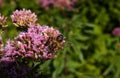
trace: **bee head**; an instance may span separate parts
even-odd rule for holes
[[[58,42],[62,42],[64,38],[65,37],[61,34],[59,34],[56,39]]]

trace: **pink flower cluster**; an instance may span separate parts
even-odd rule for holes
[[[37,19],[37,14],[36,16],[34,12],[33,14],[30,10],[26,10],[24,9],[22,10],[18,10],[14,11],[12,15],[11,16],[11,17],[13,24],[19,27],[29,27],[30,25],[34,25],[36,23]]]
[[[120,37],[120,27],[116,27],[118,28],[113,29],[112,34],[116,36]]]
[[[115,36],[120,37],[120,27],[117,27],[113,29],[112,34]],[[118,43],[117,46],[117,48],[120,48],[120,43]]]
[[[6,27],[8,25],[6,23],[7,17],[4,16],[0,14],[0,27]]]
[[[47,59],[54,58],[55,56],[55,52],[58,50],[63,48],[63,46],[64,42],[65,42],[63,37],[60,32],[58,30],[51,27],[45,26],[41,26],[38,24],[39,25],[28,28],[28,31],[26,32],[22,32],[16,37],[15,37],[14,41],[8,41],[5,47],[4,52],[5,52],[4,55],[6,56],[2,57],[3,58],[0,60],[4,61],[2,60],[14,61],[20,57],[25,58],[40,59]],[[59,39],[57,38],[61,35],[61,39],[60,37]],[[50,39],[51,37],[51,41]],[[58,42],[57,40],[58,39]]]
[[[73,7],[76,2],[76,0],[37,0],[37,3],[42,6],[42,7],[47,9],[52,6],[55,7],[62,9],[66,9],[70,10],[74,8]]]
[[[28,30],[23,30],[12,40],[7,40],[6,42],[6,46],[5,44],[3,48],[2,38],[0,36],[0,72],[1,74],[1,70],[5,76],[5,77],[9,78],[29,78],[29,74],[32,70],[31,69],[35,67],[29,67],[29,63],[39,61],[43,61],[56,57],[56,51],[59,51],[57,50],[62,49],[65,42],[64,37],[58,30],[52,27],[46,26],[42,26],[36,22],[37,20],[37,16],[29,10],[22,9],[24,10],[18,10],[14,11],[12,15],[11,16],[12,21],[15,26],[20,29],[26,29]],[[6,20],[7,18],[1,15],[0,16],[0,24],[1,28],[4,26],[6,26]],[[38,78],[38,74],[32,74],[35,76],[32,78]],[[28,59],[26,64],[26,59]],[[25,64],[25,68],[24,66]]]
[[[0,0],[0,8],[3,7],[3,6],[5,2],[5,0]]]

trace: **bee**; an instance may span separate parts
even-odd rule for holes
[[[48,46],[50,52],[52,52],[57,51],[57,50],[62,48],[62,44],[60,43],[64,40],[64,36],[61,34],[60,34],[56,37],[49,37],[45,44],[45,46]]]

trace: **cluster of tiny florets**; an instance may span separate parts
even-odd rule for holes
[[[4,72],[3,74],[9,78],[29,78],[28,73],[29,71],[30,73],[31,69],[29,66],[24,68],[24,64],[24,60],[29,59],[31,61],[37,61],[44,62],[46,60],[56,57],[56,52],[61,49],[63,49],[63,46],[65,42],[64,37],[60,31],[52,27],[46,26],[42,26],[38,23],[36,22],[37,20],[37,16],[29,10],[28,10],[22,9],[24,10],[18,10],[14,11],[12,15],[11,16],[12,21],[14,25],[21,29],[21,28],[25,29],[23,28],[27,29],[26,31],[22,31],[12,40],[8,39],[5,43],[7,43],[3,46],[2,36],[1,38],[0,36],[0,74],[2,70]],[[6,20],[7,18],[1,15],[0,16],[0,25],[1,27],[5,27],[6,25]],[[37,74],[32,78],[38,78]],[[22,63],[23,65],[21,65]]]
[[[114,28],[112,32],[113,35],[116,36],[120,37],[120,27],[116,27],[118,28]]]
[[[12,40],[10,40],[6,41],[6,44],[4,48],[3,49],[2,43],[2,39],[0,39],[0,44],[1,42],[0,49],[1,53],[5,54],[2,56],[1,61],[16,61],[16,59],[18,59],[22,57],[22,58],[26,58],[30,57],[29,58],[37,59],[41,58],[39,59],[49,59],[55,57],[55,52],[58,51],[58,50],[63,48],[63,45],[65,41],[64,40],[64,36],[59,32],[60,31],[52,27],[46,26],[41,26],[40,24],[36,23],[37,19],[37,16],[29,10],[22,9],[24,10],[18,10],[14,11],[12,15],[11,16],[11,17],[13,24],[19,27],[27,28],[27,31],[23,32],[23,31],[19,33],[17,37],[16,37]],[[6,21],[7,18],[3,16],[0,15],[0,25],[5,25]]]
[[[117,27],[113,29],[112,34],[113,35],[119,37],[120,37],[120,27]],[[120,43],[118,43],[117,46],[117,48],[120,48]]]
[[[5,2],[5,0],[0,0],[0,8],[2,8]]]
[[[69,10],[73,9],[73,7],[76,2],[76,0],[37,0],[37,3],[42,6],[42,7],[47,9],[52,6],[55,7],[62,9],[66,9],[65,8]]]
[[[7,17],[4,16],[0,14],[0,27],[6,27],[8,25],[6,23]]]
[[[54,58],[55,56],[55,52],[58,50],[63,48],[64,40],[62,37],[61,41],[57,41],[57,37],[61,34],[58,30],[53,28],[54,27],[42,26],[38,25],[30,28],[29,27],[27,32],[22,32],[16,37],[15,37],[14,41],[8,41],[6,45],[4,50],[5,54],[5,55],[2,59],[2,60],[9,57],[9,60],[14,61],[20,57],[28,58],[39,59],[39,58],[42,59],[47,59]]]
[[[21,10],[18,10],[14,11],[12,15],[11,16],[11,17],[13,24],[19,27],[29,27],[31,25],[36,23],[37,19],[37,14],[36,16],[34,12],[33,14],[30,10],[26,10],[25,9]]]

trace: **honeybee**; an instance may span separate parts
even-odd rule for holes
[[[60,43],[64,40],[64,36],[61,34],[60,34],[55,38],[53,37],[49,37],[45,45],[46,47],[47,45],[51,53],[53,50],[53,52],[57,50],[62,48],[62,44]]]

